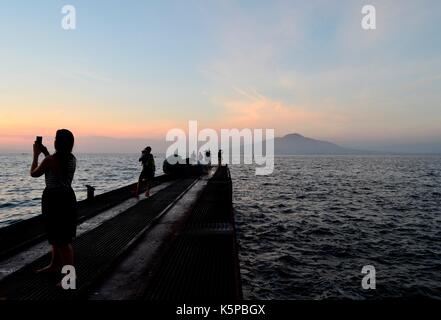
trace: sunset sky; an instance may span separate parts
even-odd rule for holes
[[[69,128],[88,148],[78,150],[89,151],[103,139],[110,139],[109,151],[123,149],[124,145],[145,139],[164,140],[167,130],[176,127],[186,128],[187,120],[198,120],[201,128],[275,128],[277,137],[294,131],[313,138],[329,140],[350,147],[381,149],[389,147],[412,151],[415,145],[441,146],[441,1],[339,1],[201,1],[37,1],[10,1],[0,2],[0,73],[0,151],[28,150],[35,135],[52,136],[57,128]],[[370,3],[377,8],[377,29],[369,32],[361,28],[361,7]],[[66,4],[74,5],[77,11],[77,29],[69,32],[61,28],[61,7]]]

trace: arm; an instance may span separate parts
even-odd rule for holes
[[[146,155],[143,153],[141,157],[139,158],[139,162],[142,162],[146,160]]]
[[[31,168],[30,175],[35,178],[39,177],[46,173],[46,172],[49,167],[50,159],[47,157],[42,161],[40,165],[38,163],[38,157],[34,157]]]
[[[33,177],[39,177],[43,175],[45,173],[49,166],[50,158],[48,158],[49,154],[48,150],[43,146],[38,146],[38,145],[34,143],[33,150],[33,160],[30,171],[30,175]],[[38,162],[38,158],[40,154],[41,153],[42,153],[46,156],[45,158],[39,166]]]
[[[40,147],[41,151],[44,155],[46,157],[50,156],[50,154],[47,149],[44,145],[41,145]]]

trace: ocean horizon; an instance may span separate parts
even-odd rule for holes
[[[274,174],[267,176],[254,176],[254,165],[230,165],[233,187],[233,204],[236,215],[241,273],[245,299],[305,299],[344,298],[355,299],[422,296],[440,299],[441,278],[438,271],[440,266],[438,257],[441,250],[441,156],[377,156],[332,155],[304,156],[276,156]],[[45,179],[32,179],[28,173],[31,160],[30,154],[0,154],[0,166],[7,169],[0,173],[0,227],[8,225],[40,214],[40,201]],[[139,154],[77,154],[78,163],[73,185],[79,201],[86,198],[86,183],[96,187],[96,195],[136,182],[141,168],[138,162]],[[377,267],[377,289],[374,294],[360,288],[361,268],[372,263]],[[155,155],[157,174],[162,174],[163,155]]]

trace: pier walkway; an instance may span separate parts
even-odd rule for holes
[[[25,248],[40,241],[45,239],[44,225],[41,216],[39,215],[20,222],[0,229],[0,260],[4,259]],[[89,219],[106,210],[132,197],[136,187],[136,183],[102,194],[98,195],[92,199],[80,201],[78,203],[78,224]],[[156,186],[173,179],[175,177],[168,175],[161,175],[154,178],[152,186]]]
[[[195,299],[209,300],[218,298],[236,300],[242,298],[232,203],[232,187],[227,166],[221,168],[205,177],[182,177],[164,184],[162,188],[149,198],[140,201],[115,216],[103,221],[91,230],[83,233],[73,242],[76,258],[75,265],[78,278],[76,290],[64,290],[55,286],[54,280],[45,275],[35,274],[34,270],[41,268],[49,263],[50,255],[46,254],[40,257],[0,280],[0,299],[18,300],[125,299],[168,300]]]

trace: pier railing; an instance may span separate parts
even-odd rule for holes
[[[37,242],[45,239],[45,233],[43,220],[41,214],[2,228],[0,228],[0,260],[1,260]],[[132,197],[136,188],[136,182],[111,191],[97,195],[93,198],[84,200],[78,202],[78,215],[77,222],[78,224]],[[152,185],[155,186],[167,181],[171,181],[174,177],[170,175],[160,175],[154,178]],[[141,192],[145,191],[141,189]]]

